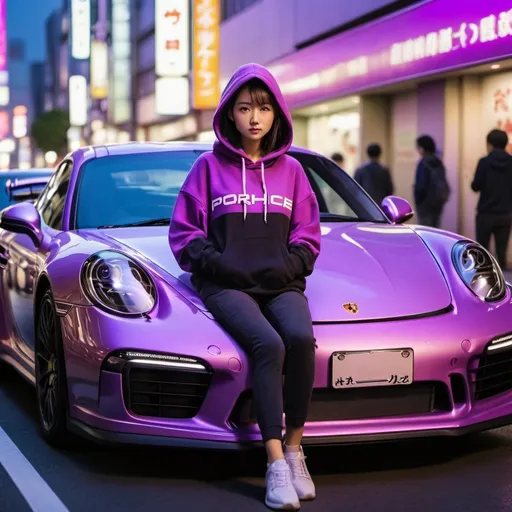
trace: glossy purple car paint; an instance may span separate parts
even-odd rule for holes
[[[91,229],[72,229],[80,174],[86,162],[121,154],[135,155],[182,150],[209,150],[209,145],[180,143],[172,144],[133,144],[79,149],[70,155],[69,189],[64,201],[61,230],[46,226],[31,203],[22,203],[3,211],[0,217],[0,306],[4,321],[0,325],[0,357],[35,384],[34,328],[38,317],[38,305],[46,290],[50,289],[61,328],[67,387],[67,427],[74,432],[100,441],[222,448],[253,446],[261,439],[251,411],[250,394],[251,369],[246,354],[213,319],[172,256],[168,243],[168,226]],[[315,387],[310,418],[305,428],[305,444],[359,442],[436,435],[457,435],[512,423],[512,335],[512,291],[510,285],[503,284],[504,291],[496,301],[483,301],[464,283],[455,266],[453,247],[464,238],[454,234],[415,225],[400,224],[412,216],[410,205],[401,198],[385,198],[381,208],[393,222],[327,222],[322,225],[322,249],[314,272],[306,282],[317,342]],[[156,291],[156,306],[146,314],[133,317],[116,315],[94,304],[84,290],[82,268],[91,255],[104,250],[120,251],[138,263],[149,274]],[[389,350],[393,349],[413,351],[413,382],[407,385],[333,389],[331,373],[333,353]],[[192,417],[175,417],[190,406],[190,386],[205,388]],[[6,278],[9,265],[32,279],[19,291]],[[178,388],[155,385],[155,381],[190,378]],[[498,363],[507,374],[504,378],[492,373],[492,363]],[[296,148],[297,153],[312,154]]]

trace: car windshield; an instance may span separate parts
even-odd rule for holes
[[[126,155],[117,155],[91,160],[84,165],[80,172],[75,220],[75,229],[118,227],[124,227],[132,225],[168,225],[180,189],[184,182],[189,171],[201,151],[181,151],[146,153]],[[327,222],[355,222],[359,221],[380,222],[388,222],[385,216],[375,204],[346,173],[326,158],[300,152],[290,152],[303,166],[318,200],[322,221]]]

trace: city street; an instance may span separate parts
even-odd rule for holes
[[[34,488],[30,464],[55,493],[54,499],[43,500],[43,493],[39,493],[33,509],[39,512],[56,512],[59,499],[70,512],[95,511],[195,511],[204,510],[213,511],[238,510],[250,512],[264,510],[264,459],[261,452],[250,454],[234,454],[125,448],[121,449],[108,449],[84,443],[72,451],[60,452],[50,449],[39,436],[32,388],[11,370],[2,365],[0,391],[0,426],[26,458],[25,466],[17,468],[17,477],[26,478],[25,489]],[[512,462],[512,428],[505,428],[459,440],[437,440],[357,447],[308,449],[308,463],[317,485],[317,501],[303,504],[302,510],[341,511],[443,511],[462,510],[466,512],[491,510],[495,512],[511,510],[512,504],[512,486],[509,476],[509,469]],[[0,463],[0,512],[23,512],[31,510]]]
[[[302,425],[311,398],[306,434],[321,439],[375,439],[428,431],[473,431],[476,425],[505,425],[512,411],[512,2],[447,0],[314,0],[259,0],[0,0],[0,349],[3,358],[36,355],[38,394],[46,437],[62,433],[66,396],[75,421],[98,435],[161,436],[162,444],[188,439],[226,444],[254,440],[257,410],[264,438],[280,437],[281,385],[286,373],[285,408],[289,425]],[[77,436],[67,449],[52,448],[42,437],[35,388],[0,358],[0,512],[265,512],[265,449],[243,452],[159,447],[98,445]],[[316,500],[300,505],[305,512],[512,512],[512,425],[459,437],[306,448],[307,464],[316,486]],[[272,468],[269,476],[295,498],[281,470]],[[504,283],[498,268],[508,268]]]

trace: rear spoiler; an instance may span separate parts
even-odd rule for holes
[[[20,202],[28,200],[32,200],[33,201],[38,198],[44,188],[48,182],[51,176],[41,176],[27,179],[21,179],[7,180],[5,187],[10,202],[13,201]]]

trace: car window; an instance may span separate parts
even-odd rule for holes
[[[70,177],[72,168],[72,163],[66,160],[61,165],[51,178],[37,202],[36,206],[40,213],[44,222],[53,229],[62,230],[62,221],[64,206],[69,186]]]
[[[179,192],[192,166],[201,152],[193,150],[187,150],[124,155],[112,155],[108,157],[90,160],[84,164],[80,171],[77,187],[76,207],[73,228],[84,229],[143,222],[159,219],[170,219]],[[347,220],[381,222],[387,222],[382,212],[350,177],[326,158],[301,152],[290,153],[301,163],[308,177],[317,197],[321,213],[328,214],[343,215],[345,219],[329,219],[325,220]]]
[[[387,222],[382,212],[368,196],[349,175],[328,159],[317,155],[299,152],[289,153],[301,163],[315,193],[321,214],[343,215],[348,220],[360,221],[365,220],[376,222]]]

